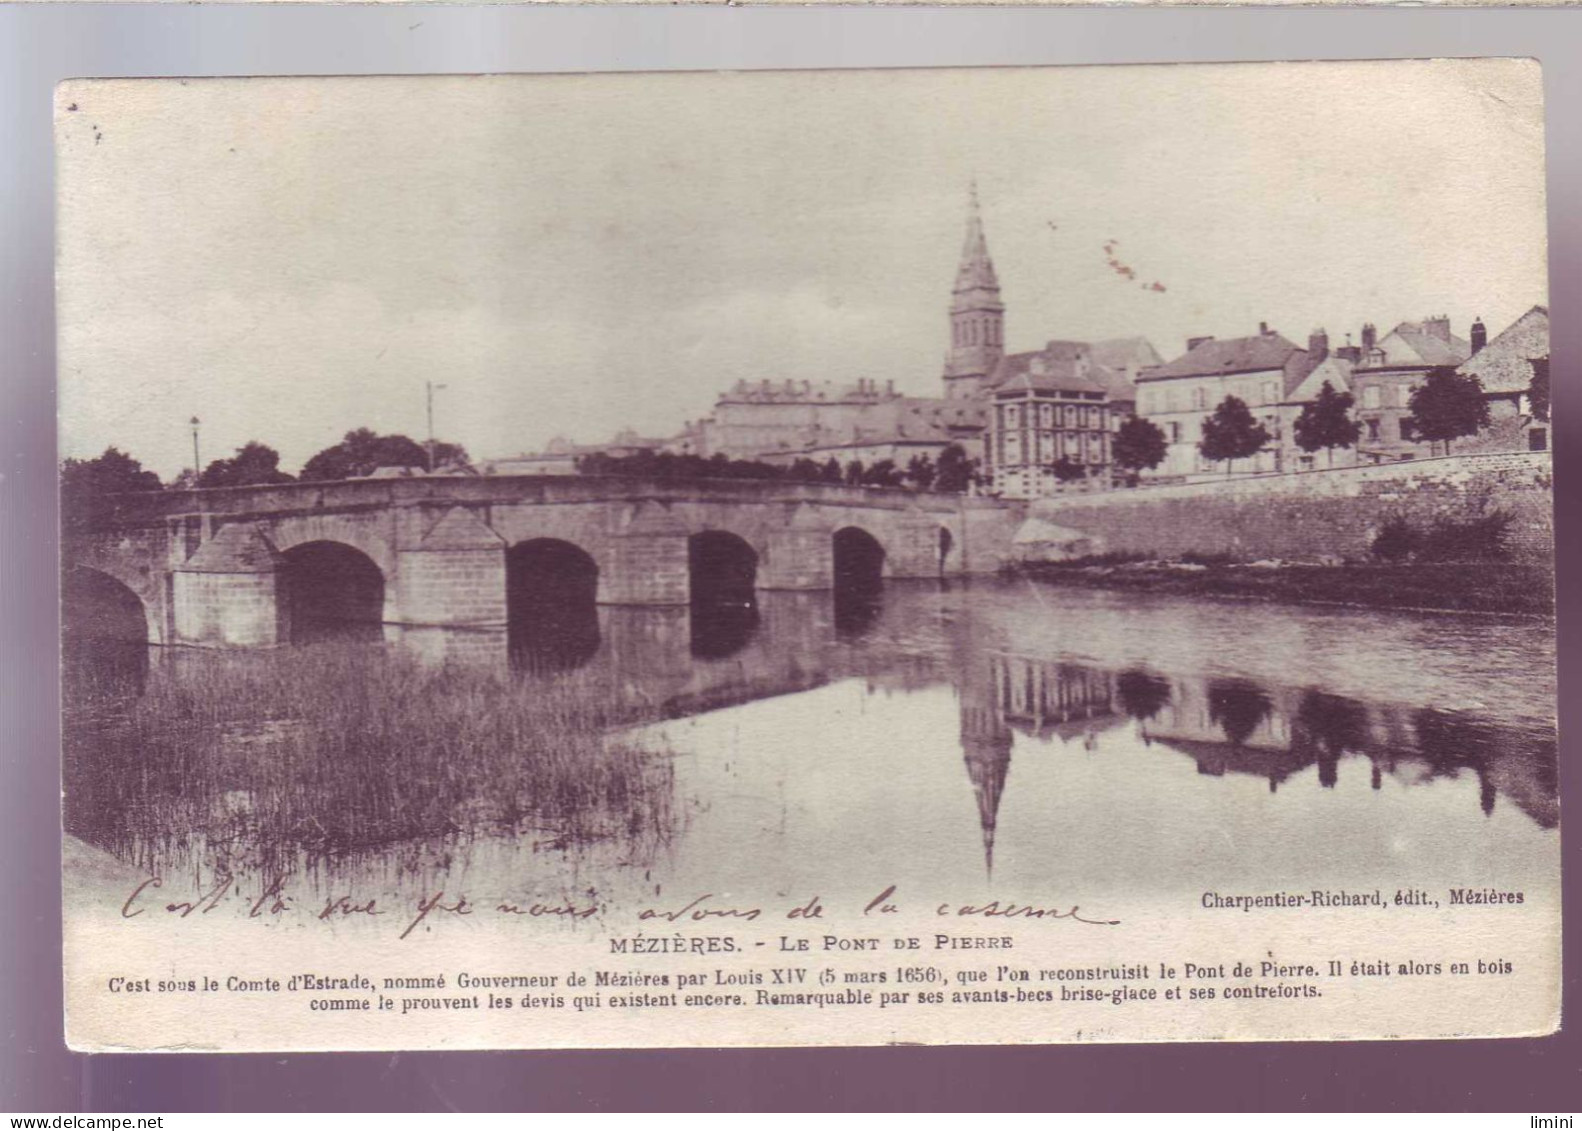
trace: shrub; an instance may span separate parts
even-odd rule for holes
[[[1421,541],[1420,533],[1403,518],[1397,516],[1388,520],[1373,540],[1370,548],[1374,556],[1387,561],[1402,561],[1417,554]]]

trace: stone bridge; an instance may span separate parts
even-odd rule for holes
[[[121,613],[123,626],[141,617],[148,643],[260,647],[307,638],[328,623],[494,629],[508,625],[526,603],[673,606],[709,600],[750,603],[756,590],[872,589],[886,578],[941,578],[996,571],[1008,559],[1022,509],[996,500],[835,485],[721,480],[678,482],[575,476],[378,479],[121,495],[97,528],[64,538],[68,624],[74,599]]]

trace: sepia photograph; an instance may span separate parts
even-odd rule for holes
[[[1560,886],[1549,345],[1541,72],[1530,59],[528,76],[74,80],[56,88],[65,992],[71,1046],[94,1051],[939,1044],[1532,1036],[1560,1022]]]

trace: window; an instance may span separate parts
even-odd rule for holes
[[[1367,437],[1370,441],[1377,441],[1379,438],[1379,422],[1376,418],[1365,421]]]
[[[1181,426],[1179,422],[1171,422],[1169,425],[1169,438],[1172,443],[1177,443],[1181,442]]]
[[[1547,428],[1532,428],[1528,434],[1528,451],[1544,451],[1548,449],[1547,438]]]
[[[1364,389],[1363,402],[1365,408],[1380,408],[1382,403],[1380,386],[1370,385]],[[1374,429],[1376,432],[1376,424],[1373,424]]]
[[[1207,390],[1200,387],[1193,390],[1193,408],[1199,410],[1207,409]]]
[[[1275,403],[1278,399],[1278,387],[1276,383],[1272,382],[1265,382],[1263,386],[1263,399],[1265,403]]]
[[[1039,411],[1041,423],[1045,427],[1050,427],[1052,420],[1052,406],[1046,404],[1041,406]]]
[[[1414,421],[1409,418],[1404,418],[1399,421],[1399,430],[1400,436],[1403,441],[1414,441],[1418,438]]]
[[[1005,426],[1008,428],[1014,428],[1018,426],[1020,422],[1020,406],[1014,405],[1007,405],[1005,409]]]

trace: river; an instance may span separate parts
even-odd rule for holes
[[[537,637],[408,630],[387,647],[515,669],[512,694],[535,695],[556,684],[596,687],[618,722],[609,740],[638,744],[667,765],[667,827],[658,835],[569,843],[552,835],[445,835],[330,861],[303,859],[302,874],[323,893],[422,887],[491,899],[685,897],[863,899],[889,888],[943,898],[1065,901],[1095,908],[1193,891],[1260,892],[1331,885],[1399,888],[1496,885],[1556,891],[1559,867],[1553,626],[1549,621],[1264,605],[1052,587],[998,579],[967,584],[887,583],[882,594],[838,605],[828,594],[762,593],[753,604],[708,611],[603,608],[565,620]],[[180,839],[184,866],[203,870],[201,836]],[[213,660],[190,652],[180,658],[187,672]]]

